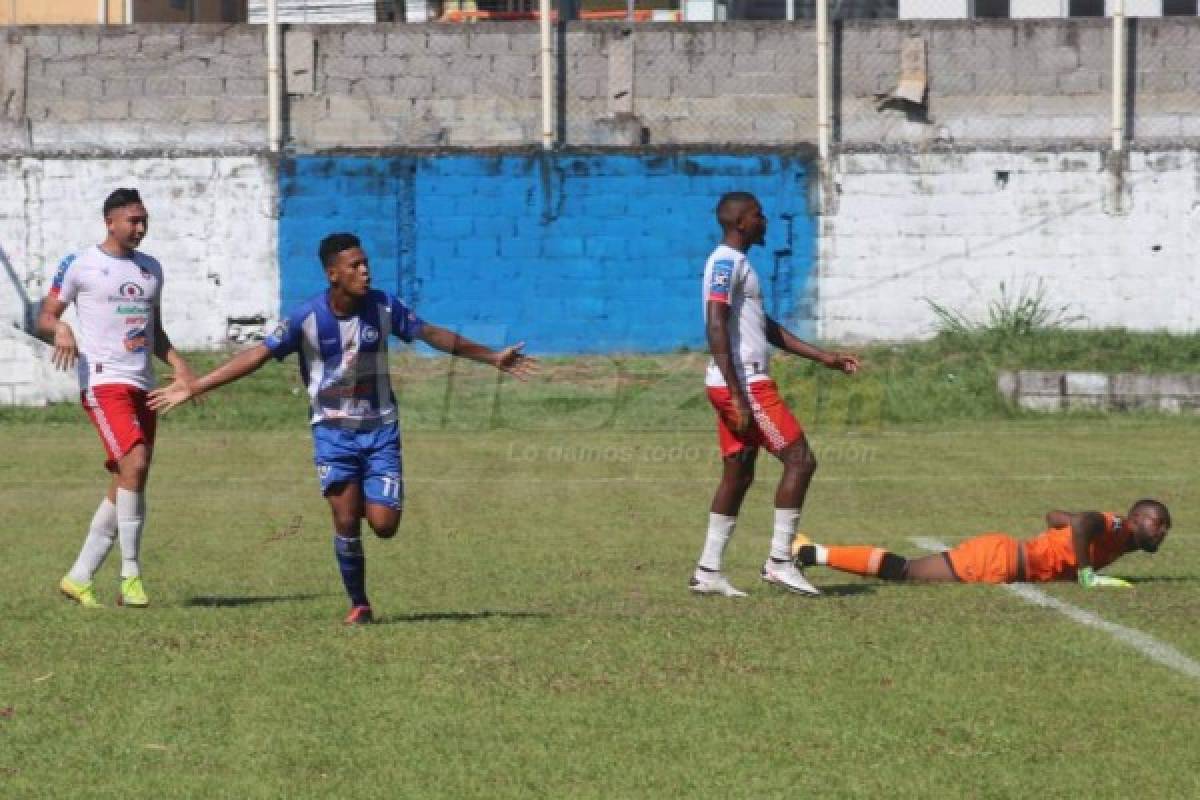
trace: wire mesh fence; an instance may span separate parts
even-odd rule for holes
[[[810,26],[738,26],[734,28],[665,28],[636,31],[624,57],[631,58],[634,66],[632,77],[634,102],[632,111],[642,123],[651,142],[789,145],[812,141],[816,126],[815,36]]]
[[[1136,142],[1146,142],[1200,139],[1200,116],[1196,112],[1200,102],[1200,25],[1195,18],[1174,17],[1160,20],[1137,19],[1132,22],[1129,39],[1128,76],[1130,101],[1127,116],[1130,138]],[[1188,6],[1195,14],[1195,3]]]
[[[975,148],[985,144],[1073,143],[1101,146],[1113,137],[1114,82],[1125,81],[1124,137],[1132,142],[1200,139],[1200,116],[1193,113],[1200,86],[1200,22],[1193,7],[1151,0],[1157,14],[1191,9],[1191,17],[1130,17],[1123,59],[1115,58],[1113,20],[1102,16],[1106,6],[1063,0],[829,0],[829,116],[833,147],[928,146]],[[792,146],[814,144],[818,137],[818,50],[815,0],[726,0],[721,16],[756,17],[702,25],[654,21],[651,0],[605,9],[563,1],[552,25],[550,129],[558,146],[634,146],[650,144]],[[341,111],[388,128],[379,141],[435,145],[522,145],[543,142],[542,66],[536,13],[530,0],[456,2],[449,23],[424,28],[371,26],[348,32],[321,55],[322,92],[350,99],[334,101]],[[670,13],[695,13],[691,5],[715,0],[685,0]],[[1133,13],[1145,13],[1145,0],[1126,0]],[[1027,17],[1036,9],[1056,11],[1056,16]],[[601,19],[579,19],[587,8]]]
[[[846,23],[839,26],[835,56],[836,136],[843,144],[936,142],[945,145],[1000,141],[1022,142],[1032,140],[1100,141],[1108,135],[1112,61],[1111,28],[1102,21],[1048,21],[1018,29],[1010,21],[951,22],[939,22],[919,27],[889,23]]]

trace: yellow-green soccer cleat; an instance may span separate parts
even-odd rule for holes
[[[63,577],[59,585],[60,592],[65,596],[74,601],[84,608],[102,608],[103,604],[97,599],[94,590],[93,583],[80,584],[73,581],[68,577]]]
[[[145,608],[150,604],[141,577],[132,577],[122,578],[117,602],[119,606],[138,608]]]

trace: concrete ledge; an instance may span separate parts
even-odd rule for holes
[[[1200,374],[1149,375],[1127,373],[1115,374],[1051,371],[1002,371],[997,378],[997,390],[1011,402],[1023,409],[1048,412],[1081,409],[1092,409],[1110,411],[1145,410],[1169,413],[1200,413]]]

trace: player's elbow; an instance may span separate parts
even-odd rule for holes
[[[35,334],[44,339],[49,339],[54,336],[59,319],[56,316],[43,306],[38,315],[35,324]]]

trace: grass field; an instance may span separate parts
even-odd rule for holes
[[[534,386],[499,386],[485,371],[400,359],[408,507],[398,539],[367,542],[370,591],[384,624],[349,631],[338,624],[345,608],[292,365],[274,366],[162,421],[142,560],[153,608],[86,613],[55,596],[54,585],[73,559],[100,492],[100,445],[77,407],[0,413],[0,515],[6,554],[0,569],[0,797],[262,797],[495,798],[1200,796],[1196,763],[1200,681],[1158,665],[1112,637],[990,586],[896,586],[813,569],[821,599],[790,597],[756,580],[769,535],[775,466],[764,461],[729,553],[728,573],[752,595],[743,601],[691,597],[686,588],[717,473],[715,442],[693,357],[555,364]],[[1049,586],[1047,593],[1200,657],[1200,546],[1189,521],[1200,515],[1195,420],[1148,417],[1016,418],[988,401],[975,419],[947,401],[944,421],[898,422],[893,390],[840,400],[799,372],[785,375],[821,461],[802,526],[821,541],[880,544],[915,555],[912,536],[952,541],[987,529],[1032,535],[1049,507],[1124,509],[1137,495],[1158,495],[1172,506],[1177,524],[1158,556],[1132,555],[1108,570],[1138,583],[1131,592],[1089,593],[1073,585]],[[111,559],[97,579],[111,601],[116,566]]]

